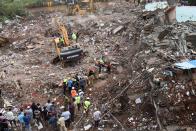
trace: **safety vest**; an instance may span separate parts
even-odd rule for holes
[[[76,90],[71,90],[71,96],[73,97],[77,96],[77,94]]]
[[[65,78],[63,82],[66,83],[67,83],[68,80],[66,79]]]
[[[84,103],[84,109],[87,110],[90,106],[91,105],[90,101],[87,101],[87,99]]]
[[[64,38],[59,38],[59,42],[62,43],[64,43]]]
[[[77,37],[75,33],[72,33],[72,39],[75,40],[77,39]]]
[[[76,96],[75,99],[77,104],[80,104],[81,100],[81,97],[80,96]]]

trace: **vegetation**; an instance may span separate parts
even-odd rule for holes
[[[17,15],[23,16],[26,15],[25,7],[30,6],[28,5],[33,5],[37,3],[39,3],[43,0],[0,0],[0,21],[5,21],[6,19],[10,19],[16,16]]]

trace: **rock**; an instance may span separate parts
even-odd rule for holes
[[[121,25],[119,26],[112,31],[113,34],[116,34],[121,31],[125,28],[123,25]]]
[[[93,125],[89,124],[85,126],[84,125],[84,130],[86,131],[90,129],[92,126]]]

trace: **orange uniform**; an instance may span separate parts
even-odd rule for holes
[[[77,96],[77,91],[74,89],[72,89],[71,92],[71,96],[73,97]]]

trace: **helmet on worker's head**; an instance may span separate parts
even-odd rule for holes
[[[80,89],[77,91],[82,92],[82,90]]]
[[[86,100],[90,100],[89,96],[88,98],[87,96]]]
[[[75,89],[75,87],[72,87],[72,89]]]

